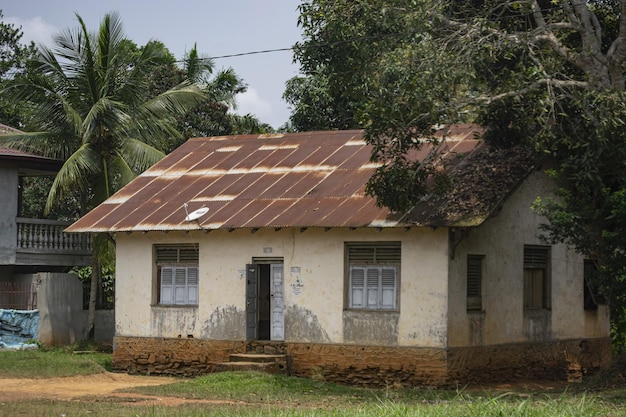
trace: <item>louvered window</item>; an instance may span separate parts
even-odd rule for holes
[[[197,245],[156,245],[155,247],[157,270],[158,303],[164,305],[198,305],[198,291],[199,277],[198,260],[199,258]]]
[[[482,310],[482,284],[483,262],[483,255],[467,255],[467,310]]]
[[[400,242],[375,242],[371,243],[346,243],[346,250],[348,277],[348,307],[354,309],[387,310],[393,310],[397,308],[397,300],[400,260],[401,262],[401,249]]]
[[[549,272],[550,246],[534,246],[526,245],[524,248],[524,309],[550,309],[551,290]]]

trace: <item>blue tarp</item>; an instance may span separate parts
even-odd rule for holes
[[[0,309],[0,348],[19,349],[37,348],[36,340],[38,335],[39,315],[38,310],[10,310]]]

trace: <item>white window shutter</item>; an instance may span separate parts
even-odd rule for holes
[[[169,304],[173,303],[173,278],[174,272],[172,267],[163,267],[161,270],[161,284],[160,299],[160,303],[165,304]]]
[[[350,293],[351,297],[350,302],[350,308],[364,308],[365,274],[365,268],[361,267],[350,267]]]
[[[175,304],[185,304],[187,299],[186,294],[186,268],[180,267],[175,268]]]
[[[396,297],[396,267],[381,267],[381,289],[382,294],[381,299],[381,303],[380,307],[386,309],[393,309],[397,306],[395,305]]]
[[[379,305],[379,267],[367,267],[367,307],[370,308],[377,309]]]
[[[399,268],[401,261],[401,242],[393,241],[383,242],[345,242],[345,248],[346,260],[349,272],[348,308],[375,310],[392,310],[398,307]]]
[[[188,304],[198,304],[198,288],[199,272],[197,267],[187,267],[187,277],[188,299]]]

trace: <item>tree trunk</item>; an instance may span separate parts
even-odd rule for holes
[[[92,271],[91,275],[90,288],[88,311],[87,324],[84,337],[85,340],[89,340],[93,339],[94,335],[94,331],[95,315],[97,295],[98,285],[100,281],[101,269],[100,263],[95,253],[93,255]]]

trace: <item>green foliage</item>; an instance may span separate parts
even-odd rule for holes
[[[289,124],[292,129],[298,131],[330,130],[336,126],[342,126],[336,119],[332,102],[332,98],[329,93],[327,85],[328,81],[321,72],[314,76],[304,77],[294,77],[287,81],[283,99],[292,107]]]
[[[115,265],[114,260],[110,259],[101,266],[102,271],[99,277],[99,283],[97,283],[96,305],[96,309],[113,309],[115,301]],[[87,266],[85,267],[75,267],[69,272],[76,275],[83,285],[83,308],[87,310],[89,301],[88,297],[90,293],[91,279],[93,271],[93,267]],[[106,252],[111,255],[115,252],[110,250]]]
[[[186,140],[193,137],[202,137],[249,133],[263,133],[272,129],[268,126],[263,124],[255,117],[251,115],[240,116],[229,111],[235,108],[236,95],[246,91],[247,86],[231,67],[214,73],[214,63],[209,57],[199,55],[196,45],[184,56],[182,68],[177,67],[173,62],[155,68],[151,75],[151,81],[150,97],[161,93],[186,79],[191,80],[197,84],[205,96],[198,104],[184,114],[177,117],[176,125],[182,135],[178,137],[166,138],[160,146],[167,153],[178,147]]]
[[[594,283],[610,302],[613,325],[614,346],[619,350],[626,348],[626,157],[626,92],[608,92],[586,92],[578,96],[578,101],[570,104],[571,111],[560,118],[561,126],[568,128],[557,139],[553,148],[555,158],[559,163],[555,176],[563,185],[558,199],[539,202],[534,206],[549,220],[543,227],[547,240],[554,242],[563,241],[590,259],[596,260],[599,270]],[[594,111],[582,111],[589,108]]]
[[[19,210],[19,216],[22,217],[39,219],[47,217],[53,219],[65,221],[72,221],[76,219],[80,216],[80,205],[75,196],[66,196],[61,204],[52,208],[47,214],[45,209],[46,198],[55,178],[44,176],[40,177],[23,177],[22,182],[20,186],[22,194],[21,206]]]
[[[385,53],[404,45],[420,41],[415,35],[415,22],[412,10],[417,10],[422,1],[398,1],[380,2],[343,0],[339,1],[320,0],[301,3],[299,7],[300,15],[298,23],[302,29],[304,40],[295,46],[295,60],[301,63],[301,71],[306,77],[296,77],[288,82],[285,98],[293,107],[290,123],[297,130],[303,131],[322,128],[339,129],[350,129],[363,127],[367,120],[360,112],[372,93],[371,78],[377,76],[380,69],[379,60],[383,58]]]
[[[0,10],[0,90],[14,80],[22,78],[27,70],[26,61],[36,53],[36,49],[33,43],[26,45],[22,44],[22,38],[23,34],[21,28],[17,28],[13,25],[2,21],[3,15],[2,10]],[[23,125],[27,112],[27,108],[22,103],[7,99],[8,98],[0,94],[0,123],[13,127],[18,128]]]
[[[432,132],[433,126],[470,121],[486,127],[485,139],[498,148],[527,144],[551,161],[551,173],[562,189],[558,200],[542,202],[536,206],[548,220],[544,230],[547,241],[564,242],[599,264],[597,284],[609,299],[616,335],[626,328],[625,246],[623,199],[626,186],[626,37],[622,14],[626,0],[583,2],[575,5],[571,2],[439,1],[391,0],[378,2],[313,0],[300,5],[300,22],[305,40],[298,46],[296,56],[307,79],[292,81],[292,122],[296,128],[316,123],[332,111],[346,111],[358,126],[366,128],[366,138],[374,147],[373,160],[382,163],[366,188],[380,204],[398,212],[408,209],[426,194],[436,192],[438,181],[426,182],[439,160]],[[433,152],[421,164],[412,163],[406,156],[421,149],[425,140],[435,145]],[[304,123],[300,114],[321,104]],[[301,91],[303,86],[313,86],[312,93]]]
[[[68,195],[77,196],[77,200],[83,202],[82,213],[98,204],[164,155],[157,147],[161,138],[177,136],[173,116],[184,113],[204,96],[191,84],[180,84],[153,98],[146,97],[150,72],[168,56],[160,43],[149,43],[139,52],[125,39],[119,16],[113,14],[104,16],[98,33],[93,34],[88,31],[82,19],[78,16],[79,28],[63,32],[55,37],[55,49],[42,48],[27,79],[14,82],[2,92],[13,100],[26,102],[32,110],[28,126],[36,130],[27,134],[7,136],[2,139],[4,144],[66,161],[57,175],[48,195],[47,210],[58,204]]]
[[[181,136],[176,127],[177,116],[183,115],[204,99],[204,95],[196,85],[188,81],[177,84],[155,96],[148,96],[151,75],[158,66],[172,62],[172,57],[161,42],[150,42],[140,49],[125,37],[119,16],[115,13],[105,15],[97,32],[89,32],[81,16],[77,15],[78,28],[66,30],[55,36],[53,49],[42,46],[37,56],[28,64],[30,69],[23,78],[12,80],[2,91],[2,96],[13,102],[25,103],[29,110],[29,117],[24,127],[27,133],[1,136],[0,143],[7,146],[64,161],[48,191],[44,215],[55,209],[63,211],[60,207],[69,200],[73,202],[70,209],[82,215],[102,202],[164,156],[161,146],[167,139]],[[109,265],[113,251],[113,242],[107,234],[92,237],[94,268],[91,283],[93,290],[102,276],[99,265]],[[89,304],[88,329],[92,330],[96,300],[92,297]],[[37,210],[33,204],[28,210]]]

